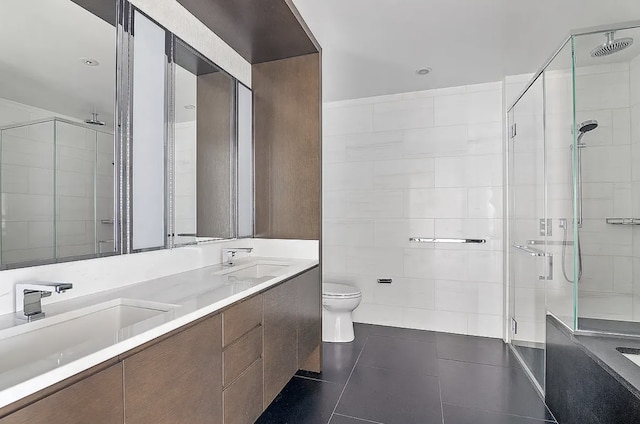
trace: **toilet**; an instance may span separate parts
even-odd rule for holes
[[[322,296],[323,312],[322,339],[325,342],[349,342],[353,341],[355,337],[353,328],[352,313],[361,302],[362,295],[358,288],[346,284],[330,283],[323,283],[323,292]]]

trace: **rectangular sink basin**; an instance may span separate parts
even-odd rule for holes
[[[11,386],[112,345],[133,336],[173,318],[173,311],[178,305],[160,303],[121,298],[38,320],[8,329],[0,333],[0,389]]]
[[[266,277],[275,277],[281,275],[286,272],[289,267],[289,264],[275,264],[257,263],[241,269],[224,273],[225,276],[230,277],[234,277],[240,280],[245,279],[262,279]]]

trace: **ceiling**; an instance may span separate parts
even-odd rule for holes
[[[640,1],[635,0],[405,0],[292,0],[323,47],[323,96],[325,101],[331,101],[495,81],[501,80],[504,76],[535,72],[558,47],[571,30],[633,20],[640,20]],[[424,67],[432,67],[432,72],[426,76],[417,75],[416,70]]]
[[[115,48],[115,27],[68,0],[2,0],[0,19],[0,97],[51,111],[55,113],[81,119],[90,118],[93,111],[100,113],[99,119],[112,123],[114,110],[116,57]],[[88,66],[83,63],[82,57],[99,61],[99,66]]]

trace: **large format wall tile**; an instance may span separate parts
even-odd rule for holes
[[[502,337],[502,207],[503,159],[502,82],[401,94],[325,104],[323,150],[324,160],[323,217],[324,281],[342,282],[356,286],[363,292],[362,305],[353,313],[356,321],[497,337]],[[484,238],[488,243],[477,245],[442,245],[410,243],[409,237]],[[377,284],[377,278],[393,278],[392,285]]]

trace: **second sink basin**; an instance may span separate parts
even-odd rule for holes
[[[286,272],[289,268],[289,264],[273,263],[256,263],[245,266],[238,269],[232,269],[228,271],[219,273],[228,277],[234,277],[239,280],[248,279],[263,279],[266,277],[276,277]]]

